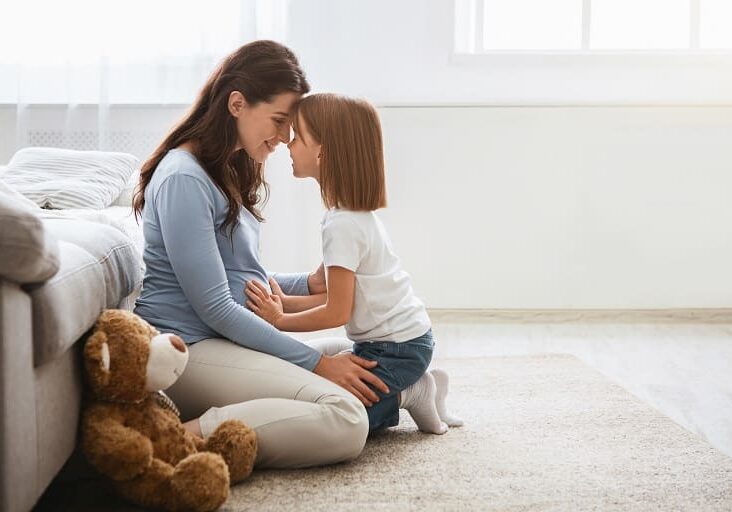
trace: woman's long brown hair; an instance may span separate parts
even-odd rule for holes
[[[140,179],[135,192],[133,206],[136,216],[140,216],[145,203],[144,192],[160,162],[170,150],[190,141],[194,143],[196,159],[228,200],[229,209],[223,227],[229,227],[230,236],[238,221],[238,216],[242,206],[251,212],[259,221],[263,219],[257,206],[260,201],[259,190],[263,188],[266,196],[268,192],[261,164],[257,164],[243,149],[235,151],[238,140],[235,120],[228,110],[228,99],[232,91],[241,91],[249,105],[272,101],[273,97],[284,92],[307,93],[310,87],[294,53],[286,47],[274,41],[256,41],[243,46],[227,57],[211,75],[186,116],[167,136],[141,168]]]

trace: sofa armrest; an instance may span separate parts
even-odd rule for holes
[[[25,199],[19,197],[10,190],[0,187],[0,260],[2,264],[0,268],[0,277],[24,284],[31,283],[40,283],[50,278],[59,270],[59,249],[56,239],[47,232],[35,206],[28,206]]]
[[[39,496],[37,481],[37,430],[36,421],[32,326],[32,311],[31,298],[18,284],[0,278],[0,511],[24,511],[32,508]]]

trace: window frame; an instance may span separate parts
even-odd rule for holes
[[[581,47],[577,49],[561,49],[549,50],[543,49],[505,50],[485,49],[483,38],[483,20],[485,0],[453,0],[453,18],[452,22],[453,46],[451,54],[455,56],[514,55],[615,55],[732,55],[732,48],[726,48],[712,49],[700,48],[700,35],[701,25],[700,10],[701,0],[688,0],[690,7],[689,32],[689,46],[685,48],[663,49],[594,49],[590,47],[592,4],[594,0],[582,0],[582,21]],[[473,13],[472,25],[473,36],[471,41],[464,39],[463,35],[458,34],[457,19],[458,3],[469,3],[474,6],[470,9]],[[459,50],[458,45],[468,50]],[[463,41],[458,44],[458,38]]]
[[[617,49],[589,49],[591,0],[582,0],[588,16],[583,16],[582,49],[554,50],[496,50],[470,51],[460,50],[458,27],[458,2],[471,3],[482,6],[484,0],[453,0],[452,38],[448,61],[450,67],[480,77],[488,70],[492,71],[492,90],[485,95],[496,97],[484,103],[500,105],[595,106],[651,105],[656,106],[732,106],[732,49],[699,49],[699,0],[692,0],[692,22],[698,29],[690,31],[690,47],[686,49],[621,50]],[[559,84],[578,79],[591,91],[582,98],[569,100]],[[482,38],[482,31],[476,27],[472,42],[473,49]],[[710,83],[717,84],[722,93],[710,94]],[[608,84],[608,75],[624,86],[614,90],[615,84]],[[522,91],[521,99],[516,99],[512,93],[515,89]],[[528,72],[534,81],[528,84],[524,76]],[[657,95],[647,92],[653,90],[665,92]],[[695,77],[696,83],[691,83],[689,76]],[[482,9],[474,17],[482,16]]]

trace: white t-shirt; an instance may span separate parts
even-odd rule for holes
[[[322,223],[323,262],[326,267],[336,266],[345,268],[355,273],[355,286],[354,305],[350,321],[345,327],[349,339],[356,341],[380,341],[405,342],[425,334],[431,326],[424,304],[415,296],[407,273],[401,268],[399,259],[391,248],[391,243],[383,225],[374,212],[358,212],[340,209],[330,209],[325,213]]]

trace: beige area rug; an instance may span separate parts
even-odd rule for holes
[[[439,364],[451,374],[450,406],[466,420],[466,425],[441,436],[420,434],[407,415],[400,426],[370,439],[359,459],[350,463],[312,469],[256,471],[250,480],[234,488],[223,511],[302,510],[306,511],[391,510],[495,510],[518,511],[576,510],[701,511],[709,510],[732,511],[732,460],[572,356],[549,355],[544,356],[449,360]]]
[[[369,439],[361,457],[350,463],[310,469],[256,471],[250,479],[234,488],[222,511],[423,511],[546,511],[595,510],[650,511],[732,511],[732,460],[572,356],[549,355],[543,356],[447,360],[439,364],[451,373],[451,407],[465,419],[467,425],[441,436],[421,434],[406,415],[401,426]],[[128,512],[141,510],[110,496],[96,480],[51,486],[36,511],[100,511]]]

